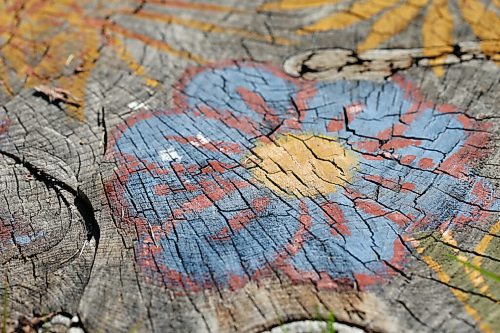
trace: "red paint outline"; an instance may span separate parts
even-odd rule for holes
[[[169,172],[159,166],[135,160],[134,156],[126,156],[110,150],[106,153],[106,158],[119,160],[130,165],[120,167],[113,178],[105,184],[107,196],[115,204],[110,206],[114,216],[128,228],[135,228],[138,234],[144,236],[142,241],[144,245],[136,248],[138,265],[150,271],[145,277],[149,281],[156,284],[160,282],[167,287],[183,286],[182,294],[188,292],[196,292],[217,287],[213,281],[201,285],[178,272],[173,271],[155,261],[156,255],[160,248],[150,246],[155,243],[151,236],[147,221],[143,218],[128,217],[128,207],[124,194],[124,185],[131,173],[131,167],[141,164],[151,171],[160,174]],[[285,261],[303,248],[306,235],[312,225],[311,217],[303,200],[300,204],[301,213],[298,217],[302,224],[293,237],[290,244],[277,254],[276,259],[264,266],[249,277],[229,276],[229,288],[233,290],[242,287],[251,280],[257,280],[275,270],[283,271],[293,283],[315,283],[318,287],[340,289],[364,288],[397,273],[390,266],[371,275],[355,274],[356,285],[347,278],[333,279],[325,272],[301,272]],[[300,115],[284,120],[284,128],[298,131],[305,116],[305,111],[309,109],[307,103],[317,92],[315,85],[288,77],[284,73],[268,64],[239,61],[227,61],[204,67],[189,68],[174,87],[173,100],[175,105],[174,109],[156,111],[142,110],[130,117],[122,124],[116,127],[110,141],[110,147],[114,147],[124,132],[138,122],[155,116],[184,113],[188,106],[185,96],[181,92],[194,76],[210,68],[225,68],[229,66],[242,66],[262,68],[294,84],[298,88],[294,99]],[[419,89],[401,76],[394,76],[393,80],[405,93],[405,100],[412,102],[412,107],[403,115],[406,124],[399,123],[381,131],[378,136],[386,138],[389,129],[401,136],[416,118],[425,110],[432,107],[443,113],[452,113],[457,112],[455,107],[448,104],[437,105],[425,100]],[[469,134],[460,150],[445,160],[437,167],[437,171],[446,172],[455,177],[461,179],[465,166],[484,156],[486,152],[478,153],[469,149],[472,144],[481,144],[486,147],[489,137],[487,132]],[[401,217],[401,213],[387,211],[382,207],[365,207],[367,198],[353,192],[345,191],[350,198],[362,200],[365,206],[358,204],[358,208],[368,213],[374,210],[380,211],[382,216],[387,216],[390,220],[408,231],[417,229],[430,222],[431,216],[412,223],[413,218]],[[394,244],[394,256],[389,262],[396,267],[402,265],[405,259],[406,250],[398,237]],[[489,126],[460,114],[456,116],[466,129],[477,129],[485,131]],[[185,221],[172,218],[161,227],[153,226],[151,230],[153,234],[161,232],[169,233],[176,223]],[[233,229],[239,230],[256,217],[252,210],[251,216],[241,216],[235,218]],[[232,165],[223,165],[219,162],[213,160],[212,170],[202,170],[209,173],[222,174]],[[383,156],[373,155],[381,148],[377,142],[377,147],[372,147],[365,153],[360,154],[366,159],[382,160]],[[401,138],[389,139],[384,145],[387,148],[401,144]],[[330,126],[332,119],[325,130],[329,132],[343,129],[344,125],[337,124]],[[450,166],[458,158],[461,162],[462,168],[454,171]],[[414,190],[414,184],[404,183],[400,188],[409,191]],[[228,236],[228,229],[219,231],[221,242]],[[412,162],[409,155],[402,157],[401,162],[406,165]],[[362,148],[369,141],[354,142]],[[187,171],[183,166],[174,171],[180,173]],[[405,145],[419,144],[414,140],[409,140]],[[188,172],[195,170],[197,166],[188,166]],[[200,114],[211,110],[197,110]],[[247,132],[254,134],[254,130],[247,128]],[[296,114],[295,110],[287,110],[291,114]],[[477,193],[487,192],[477,188]],[[194,189],[184,188],[188,191],[194,191]],[[121,216],[122,209],[126,216]],[[219,117],[220,122],[226,120]],[[340,227],[342,222],[336,221]],[[479,214],[489,214],[483,211]]]

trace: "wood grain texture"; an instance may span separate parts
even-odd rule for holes
[[[317,330],[325,329],[333,316],[338,332],[494,332],[500,330],[499,280],[498,111],[498,3],[482,1],[256,1],[6,1],[0,5],[0,269],[9,319],[57,314],[55,323],[79,315],[78,325],[90,332],[265,332]],[[41,327],[45,319],[30,325]]]

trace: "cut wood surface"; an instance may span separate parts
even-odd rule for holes
[[[8,1],[0,2],[0,257],[5,331],[22,328],[26,331],[59,332],[71,329],[90,332],[479,332],[500,332],[500,298],[499,97],[500,26],[498,1],[471,0],[347,1],[318,0],[224,1],[153,0],[147,1]]]

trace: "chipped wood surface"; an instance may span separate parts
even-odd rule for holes
[[[355,50],[339,49],[328,49],[310,50],[293,55],[286,59],[283,66],[286,73],[295,77],[299,77],[309,80],[334,80],[343,79],[374,80],[381,81],[388,78],[398,72],[414,67],[435,69],[447,65],[458,64],[476,60],[484,60],[488,58],[480,49],[480,43],[474,42],[465,42],[454,45],[453,53],[445,52],[433,57],[426,56],[426,49],[421,48],[397,49],[374,49],[358,54]]]
[[[0,263],[9,322],[50,331],[50,325],[96,332],[293,332],[322,331],[333,326],[337,332],[495,332],[500,330],[499,279],[498,112],[499,3],[483,1],[296,1],[69,1],[5,1],[0,6]]]

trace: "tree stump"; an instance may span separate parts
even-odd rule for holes
[[[55,325],[76,326],[89,332],[386,332],[495,332],[500,330],[499,284],[500,258],[498,115],[499,45],[498,3],[481,1],[383,1],[275,0],[254,2],[166,0],[136,1],[8,1],[0,4],[0,190],[0,256],[6,325],[51,331]]]

